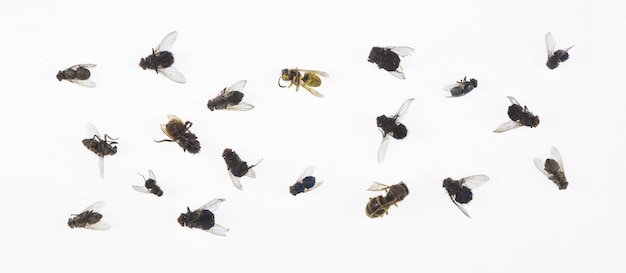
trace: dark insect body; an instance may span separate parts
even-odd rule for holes
[[[66,80],[79,85],[86,87],[94,87],[97,85],[92,81],[90,79],[91,73],[89,69],[95,67],[95,64],[79,64],[58,72],[56,77],[59,81]]]
[[[142,175],[138,173],[140,175],[141,175],[144,180],[144,184],[143,186],[135,185],[132,186],[136,191],[144,193],[150,193],[155,195],[159,197],[163,195],[163,191],[156,183],[156,178],[152,170],[148,170],[149,174],[149,178],[147,179]]]
[[[236,152],[229,148],[227,148],[223,151],[222,156],[225,161],[231,180],[236,188],[242,191],[242,186],[239,180],[240,177],[247,176],[253,178],[257,177],[253,169],[258,163],[248,167],[247,162],[242,160],[241,159]]]
[[[369,62],[377,64],[379,69],[383,69],[387,71],[391,74],[400,79],[405,79],[405,76],[401,69],[400,62],[400,58],[408,55],[414,51],[411,47],[373,47],[370,52],[368,59]]]
[[[229,87],[223,89],[214,99],[207,101],[207,106],[211,111],[223,109],[231,110],[244,111],[250,110],[254,108],[254,106],[242,101],[245,94],[241,92],[245,86],[247,80],[243,80],[235,83]]]
[[[390,138],[400,139],[404,139],[407,135],[408,131],[405,125],[399,122],[406,113],[410,104],[414,99],[410,98],[404,102],[400,108],[393,117],[388,117],[384,115],[376,117],[377,125],[383,136],[382,140],[379,146],[378,155],[378,163],[381,163],[383,160],[387,150]]]
[[[393,205],[397,205],[397,203],[403,200],[409,193],[408,187],[402,182],[389,186],[380,183],[374,182],[374,184],[367,190],[374,191],[386,190],[386,195],[381,195],[371,198],[367,203],[365,212],[368,217],[373,218],[381,217],[388,213],[389,208]]]
[[[188,129],[194,124],[189,121],[184,122],[179,118],[173,115],[168,115],[168,124],[161,124],[161,130],[171,139],[165,139],[157,141],[154,141],[158,143],[163,142],[174,142],[178,144],[183,150],[192,154],[196,154],[200,152],[201,147],[200,143],[196,135]]]
[[[110,137],[106,133],[103,140],[100,136],[96,128],[93,124],[89,123],[87,126],[87,130],[90,138],[83,139],[82,144],[89,150],[96,154],[99,158],[98,164],[100,172],[100,175],[103,179],[104,175],[104,156],[109,155],[115,155],[117,152],[117,146],[112,146],[119,143],[112,140],[118,140]]]
[[[445,91],[449,91],[451,93],[451,97],[458,97],[463,96],[467,94],[477,87],[477,80],[472,78],[468,81],[467,82],[466,77],[463,77],[465,78],[460,81],[459,81],[455,84],[450,85],[445,87],[444,89]]]
[[[148,69],[153,70],[158,74],[161,74],[177,83],[185,83],[186,81],[185,77],[173,66],[174,61],[174,57],[171,51],[173,44],[176,40],[178,32],[174,31],[167,35],[157,47],[152,49],[152,54],[140,59],[139,66],[144,70]]]
[[[289,190],[292,195],[295,196],[298,194],[310,191],[320,186],[324,182],[320,181],[316,181],[316,177],[312,176],[313,170],[313,166],[310,166],[301,174],[296,183],[289,187]]]
[[[512,103],[512,105],[508,107],[507,114],[510,119],[511,120],[499,126],[494,132],[499,133],[506,131],[523,126],[527,126],[533,128],[538,126],[540,122],[539,117],[530,112],[526,106],[522,107],[516,99],[510,96],[507,96]]]
[[[218,224],[216,224],[215,219],[214,212],[225,199],[218,199],[216,198],[197,209],[192,211],[187,207],[187,213],[181,213],[177,220],[179,224],[183,227],[196,228],[201,229],[205,231],[210,232],[216,235],[225,236],[228,229]]]
[[[323,95],[316,90],[315,87],[319,87],[322,82],[320,76],[325,77],[330,76],[325,72],[321,71],[301,69],[296,68],[294,69],[283,69],[281,72],[281,77],[279,77],[278,82],[279,87],[283,88],[287,87],[288,88],[295,84],[296,88],[298,92],[300,85],[307,90],[312,94],[318,97],[323,97]],[[291,83],[287,86],[281,85],[281,80],[287,82]]]
[[[443,186],[446,190],[450,198],[455,205],[469,218],[471,218],[469,214],[463,205],[469,203],[473,198],[473,194],[472,190],[477,188],[481,186],[488,181],[489,181],[489,177],[485,175],[472,175],[474,176],[465,177],[459,180],[455,180],[451,178],[447,178],[443,180]]]
[[[104,201],[98,201],[85,209],[79,214],[74,215],[73,217],[68,219],[68,226],[73,229],[74,228],[85,228],[95,230],[105,230],[110,228],[109,224],[101,221],[103,215],[99,212],[104,206]]]
[[[557,185],[560,190],[563,190],[567,188],[569,184],[565,176],[564,172],[564,168],[560,153],[555,147],[551,147],[551,157],[544,160],[538,158],[534,158],[534,163],[538,170],[542,173]]]
[[[554,69],[558,67],[560,63],[564,62],[569,59],[569,55],[568,51],[574,46],[571,46],[565,49],[554,50],[555,48],[556,42],[554,38],[549,31],[545,36],[545,40],[547,53],[548,57],[546,65],[549,69]]]

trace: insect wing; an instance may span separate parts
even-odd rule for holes
[[[309,176],[312,176],[314,169],[314,167],[312,166],[308,166],[299,177],[297,180],[297,182],[302,182],[302,179]]]
[[[457,87],[461,86],[460,85],[460,83],[456,83],[448,85],[443,88],[444,91],[450,92],[452,88]]]
[[[99,222],[85,226],[86,229],[95,230],[101,231],[110,229],[110,224],[106,222],[100,221]]]
[[[384,137],[383,137],[379,146],[377,158],[377,162],[380,164],[383,161],[390,142],[391,136],[392,135],[388,134]]]
[[[517,128],[522,126],[522,124],[511,120],[507,122],[502,124],[492,132],[499,133],[504,132],[509,130]]]
[[[326,72],[314,70],[300,69],[295,69],[298,71],[303,73],[301,74],[307,73],[311,73],[315,74],[319,76],[325,77],[329,77],[329,73],[328,75]]]
[[[182,83],[180,84],[186,83],[186,79],[174,66],[170,66],[166,68],[161,68],[161,66],[158,70],[158,72],[171,80],[177,83]]]
[[[174,32],[169,33],[154,50],[156,52],[166,51],[170,51],[171,50],[173,45],[177,38],[177,31],[172,31]]]
[[[243,190],[242,185],[239,178],[232,174],[233,173],[229,171],[229,176],[233,184],[237,189],[242,190]]]
[[[314,88],[310,86],[306,85],[302,85],[304,88],[312,94],[316,96],[317,97],[321,97],[319,98],[325,97]]]
[[[155,181],[157,180],[155,175],[152,170],[149,169],[148,171],[149,173],[149,178]]]
[[[405,74],[400,70],[396,70],[392,71],[387,71],[391,74],[397,78],[402,79],[402,80],[406,79],[405,76]]]
[[[79,65],[75,65],[70,68],[74,70],[80,67],[87,68],[85,69],[90,69],[95,67],[98,65],[94,64],[77,64]]]
[[[251,167],[244,176],[246,176],[252,178],[256,178],[256,176],[255,172]]]
[[[98,164],[100,176],[102,178],[104,178],[104,155],[100,156],[99,157]]]
[[[313,186],[309,188],[304,190],[304,192],[308,192],[313,190],[319,187],[324,182],[322,181],[316,181],[314,185]]]
[[[240,111],[246,111],[254,109],[254,106],[245,102],[240,102],[239,104],[235,105],[229,105],[225,108],[229,110]]]
[[[132,188],[137,191],[143,193],[151,193],[151,191],[149,189],[142,185],[132,185]]]
[[[552,175],[548,173],[545,169],[545,164],[546,160],[544,159],[534,158],[534,163],[538,170],[542,173],[547,177],[550,178]]]
[[[212,212],[213,212],[218,209],[219,205],[223,202],[227,200],[223,198],[216,198],[199,207],[197,210],[208,210]]]
[[[518,105],[522,106],[521,105],[515,98],[511,96],[507,96],[507,97],[511,102],[512,103]]]
[[[451,200],[463,213],[464,214],[469,218],[471,219],[470,215],[469,214],[465,208],[464,208],[462,204],[460,204],[454,200],[453,196],[451,195],[449,195],[449,196]]]
[[[385,47],[387,48],[398,55],[399,56],[404,57],[409,55],[414,52],[414,49],[409,47],[400,46],[398,47]]]
[[[397,112],[394,116],[397,122],[399,122],[405,115],[411,103],[414,99],[415,98],[409,98],[411,99],[407,99],[401,106]]]
[[[169,115],[167,116],[168,120],[168,123],[172,122],[181,124],[185,124],[184,123],[181,119],[174,115]],[[163,133],[164,133],[171,139],[175,138],[167,132],[167,124],[160,124],[160,127]]]
[[[246,80],[242,80],[233,84],[225,90],[224,94],[227,94],[233,91],[243,91],[244,88],[247,82]]]
[[[475,189],[481,186],[488,181],[489,181],[489,177],[485,175],[479,174],[481,175],[475,175],[467,177],[461,179],[461,184],[465,186],[470,189]]]
[[[366,190],[371,191],[378,191],[385,190],[389,188],[390,187],[386,185],[378,182],[373,182],[373,184]]]
[[[92,212],[100,212],[103,208],[105,206],[105,202],[103,201],[98,201],[85,208],[82,212],[94,211]]]
[[[562,161],[561,156],[559,152],[555,147],[551,147],[551,158],[556,161],[559,165],[560,171],[564,171],[564,166]]]
[[[73,80],[68,80],[71,82],[81,86],[91,88],[96,87],[96,85],[91,79],[81,80],[71,79]]]
[[[554,55],[554,51],[556,42],[554,38],[551,33],[552,32],[547,32],[549,33],[545,34],[545,40],[547,53],[548,57],[550,57]]]
[[[208,230],[204,230],[206,231],[219,236],[226,236],[226,232],[230,231],[229,230],[229,229],[222,226],[218,224],[213,224],[215,225]]]
[[[94,124],[90,123],[88,123],[86,127],[89,138],[93,138],[95,135],[100,142],[101,139],[99,133]]]

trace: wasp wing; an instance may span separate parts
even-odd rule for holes
[[[467,177],[462,178],[460,182],[461,182],[461,184],[473,190],[481,186],[488,181],[489,181],[489,177],[487,175],[479,174],[480,175],[475,175]]]
[[[549,32],[545,34],[545,41],[548,58],[554,55],[554,51],[556,42],[554,38],[551,33],[552,32]]]
[[[177,31],[173,31],[164,37],[164,38],[161,42],[154,50],[156,52],[166,51],[170,51],[171,50],[173,45],[177,38]]]
[[[454,200],[455,199],[451,196],[453,195],[449,195],[449,196],[451,200],[457,207],[458,208],[469,218],[471,219],[470,215],[469,214],[465,208],[464,208],[462,204],[460,204]]]
[[[312,166],[308,166],[310,167],[307,167],[299,177],[298,176],[297,182],[302,182],[302,179],[309,176],[312,176],[314,169],[314,167]]]
[[[538,170],[547,177],[549,178],[553,176],[545,170],[545,165],[546,159],[534,158],[534,163]]]
[[[319,76],[326,77],[330,77],[328,76],[330,75],[325,72],[316,70],[300,69],[296,69],[297,71],[307,73],[311,73],[315,74]]]
[[[559,152],[555,147],[551,147],[551,158],[555,160],[559,165],[560,171],[564,171],[564,167],[561,156]]]
[[[414,52],[414,49],[410,47],[400,46],[396,46],[392,47],[385,47],[397,54],[398,56],[403,57],[407,56]]]
[[[494,130],[493,132],[498,133],[504,132],[509,130],[517,128],[522,126],[522,124],[518,122],[511,120],[505,123],[504,123]]]
[[[206,231],[219,236],[226,236],[226,232],[230,231],[229,230],[229,229],[222,226],[218,224],[214,224],[214,226],[207,230],[204,231]]]
[[[227,105],[226,108],[227,110],[242,111],[247,111],[255,108],[254,107],[254,106],[245,102],[240,102],[239,104],[235,105]]]
[[[303,87],[312,94],[316,96],[317,97],[321,97],[319,98],[325,97],[314,88],[310,86],[302,84]]]
[[[371,191],[378,191],[385,190],[389,188],[389,186],[378,182],[373,182],[371,186],[366,190]]]
[[[239,178],[232,174],[233,173],[229,171],[228,173],[231,180],[233,184],[237,189],[242,190],[243,190],[242,185]]]
[[[186,83],[186,78],[173,66],[168,66],[170,67],[164,68],[159,67],[158,72],[173,81],[177,83],[183,84]]]
[[[396,120],[396,122],[399,122],[406,114],[411,103],[414,99],[415,98],[409,98],[403,103],[397,112],[394,116]]]
[[[377,157],[377,161],[379,164],[383,162],[384,158],[390,142],[391,136],[391,134],[387,134],[387,135],[383,137],[379,146]]]
[[[197,210],[208,210],[212,212],[216,211],[221,203],[227,200],[223,198],[214,198],[214,199],[206,203],[198,208]]]

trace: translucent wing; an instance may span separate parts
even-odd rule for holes
[[[84,212],[91,211],[96,212],[100,212],[103,208],[105,206],[105,202],[103,201],[97,201],[89,206],[82,211]]]
[[[81,86],[91,88],[96,87],[96,85],[91,79],[81,80],[71,79],[73,80],[68,80],[71,82]]]
[[[169,33],[154,50],[156,52],[166,51],[170,51],[171,50],[173,45],[176,40],[177,36],[177,31],[172,31],[174,32]]]
[[[233,173],[229,171],[228,173],[231,180],[233,184],[237,189],[242,190],[243,190],[242,185],[239,178],[232,174]]]
[[[511,102],[512,103],[518,105],[522,106],[521,105],[515,98],[511,96],[507,96],[507,97]]]
[[[100,141],[100,137],[99,133],[94,124],[90,123],[89,123],[86,125],[87,131],[89,138],[93,138],[95,135]]]
[[[98,163],[99,171],[101,178],[104,178],[104,156],[99,156],[99,157]]]
[[[227,200],[223,198],[216,198],[199,207],[198,210],[208,210],[212,212],[216,211],[221,203]]]
[[[504,132],[509,130],[517,128],[522,126],[522,124],[511,120],[505,123],[504,123],[494,130],[493,132],[498,133]]]
[[[302,182],[302,179],[309,176],[312,176],[314,169],[314,167],[312,166],[310,166],[304,170],[302,174],[298,177],[297,182]],[[317,182],[316,183],[317,185]]]
[[[469,218],[471,219],[470,215],[469,214],[465,208],[464,208],[462,204],[460,204],[454,200],[455,199],[451,196],[453,195],[449,195],[449,196],[451,200],[457,207],[458,208]]]
[[[379,191],[384,190],[389,188],[390,187],[386,185],[378,182],[373,182],[373,184],[366,190],[371,191]]]
[[[254,107],[254,106],[245,102],[240,102],[239,104],[235,105],[229,105],[225,108],[228,110],[243,111],[247,111],[255,108]]]
[[[402,79],[402,80],[406,79],[405,76],[405,74],[400,70],[396,70],[392,71],[387,71],[391,74],[397,78]]]
[[[405,115],[411,103],[414,99],[415,98],[409,98],[403,103],[395,115],[396,121],[399,122]]]
[[[166,68],[159,68],[158,71],[161,74],[175,82],[183,84],[186,83],[186,79],[174,66],[170,66]]]
[[[151,193],[151,191],[149,189],[142,185],[132,185],[132,188],[137,191],[143,193]]]
[[[329,77],[329,76],[326,72],[314,70],[300,69],[295,69],[301,72],[307,73],[311,73],[315,74],[319,76],[325,77]]]
[[[551,158],[556,161],[559,165],[560,169],[560,171],[564,171],[564,166],[562,161],[561,156],[559,152],[555,147],[551,147]]]
[[[88,69],[96,67],[96,64],[79,64],[75,65],[69,68],[75,70],[80,67],[86,68]]]
[[[550,31],[549,33],[545,34],[545,40],[547,53],[548,57],[550,57],[554,55],[555,44],[556,44],[555,40]]]
[[[222,236],[226,236],[226,232],[230,231],[229,230],[229,229],[222,226],[218,224],[215,224],[214,226],[207,230],[204,231],[206,231],[216,235]]]
[[[414,52],[414,49],[409,47],[399,46],[397,47],[385,47],[387,48],[394,52],[399,56],[404,57],[409,55]]]
[[[235,83],[228,88],[226,89],[224,93],[227,94],[230,92],[235,91],[243,91],[244,88],[247,82],[246,80],[242,80]]]
[[[390,142],[391,136],[389,133],[387,136],[383,137],[379,146],[377,158],[377,162],[380,164],[383,161]]]
[[[447,85],[442,89],[445,91],[450,92],[452,88],[457,87],[461,84],[457,83],[454,83],[454,84]]]
[[[100,221],[99,221],[96,223],[85,226],[86,229],[95,230],[101,231],[110,229],[110,224],[106,222]]]
[[[461,184],[473,190],[481,186],[488,181],[489,181],[489,177],[486,175],[478,174],[480,175],[475,175],[467,177],[461,179]]]
[[[320,93],[314,88],[310,86],[306,85],[302,85],[304,88],[312,94],[316,96],[317,97],[325,97]]]
[[[534,158],[534,163],[538,170],[547,177],[550,178],[552,175],[548,173],[545,169],[545,164],[546,160],[544,159]]]
[[[155,175],[152,170],[149,169],[148,171],[149,173],[149,178],[155,180],[155,181],[157,180]]]
[[[317,188],[324,182],[322,181],[316,181],[314,185],[315,186],[313,186],[310,188],[304,190],[304,192],[308,192]]]
[[[249,170],[248,168],[248,172],[243,176],[246,176],[252,178],[256,178],[256,176],[255,172],[251,167]]]

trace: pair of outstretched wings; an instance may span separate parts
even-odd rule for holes
[[[391,138],[393,138],[393,134],[390,132],[385,134],[385,132],[381,132],[383,133],[383,137],[379,146],[377,157],[377,160],[379,164],[383,161],[388,148],[389,143]],[[415,99],[411,98],[404,102],[396,113],[393,117],[396,123],[399,124],[400,120],[405,116],[408,109],[411,103],[411,102]]]

